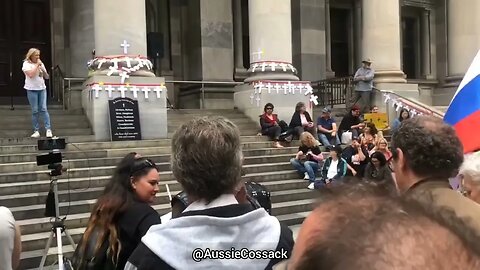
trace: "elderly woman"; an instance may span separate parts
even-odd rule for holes
[[[317,138],[315,125],[311,117],[307,111],[306,112],[306,108],[305,103],[299,101],[296,105],[294,114],[292,116],[289,126],[290,129],[293,130],[293,134],[298,137],[305,131],[307,131],[311,133],[314,137],[315,138]]]
[[[44,79],[48,79],[49,75],[44,64],[40,59],[40,50],[35,48],[30,48],[27,53],[23,63],[22,70],[25,75],[25,81],[24,88],[27,92],[27,96],[32,112],[32,121],[33,131],[32,138],[38,138],[41,136],[39,132],[40,127],[39,124],[39,118],[42,118],[44,122],[44,127],[46,130],[46,137],[52,137],[53,135],[51,130],[50,117],[47,108],[47,95],[45,81]]]
[[[462,185],[464,194],[469,198],[476,202],[480,204],[480,151],[475,153],[466,155],[463,163],[461,167],[459,172],[462,177],[463,175]]]
[[[243,184],[241,177],[243,158],[239,129],[230,121],[222,117],[204,117],[191,120],[183,124],[174,134],[172,140],[171,168],[174,176],[188,195],[190,203],[180,215],[164,224],[152,226],[142,240],[142,244],[135,250],[125,268],[127,270],[133,269],[140,270],[156,268],[154,269],[192,269],[192,251],[210,247],[220,250],[230,250],[233,246],[237,249],[276,250],[284,250],[289,258],[293,245],[292,231],[262,209],[252,209],[251,205],[239,203],[235,195]],[[281,260],[274,258],[263,258],[258,260],[205,260],[198,264],[205,269],[269,269]]]

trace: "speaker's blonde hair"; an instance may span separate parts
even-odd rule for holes
[[[36,48],[30,48],[27,53],[25,57],[24,61],[31,61],[31,59],[32,55],[38,52],[39,54],[40,52],[40,50]]]

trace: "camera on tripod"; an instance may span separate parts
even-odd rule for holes
[[[62,153],[58,150],[62,150],[66,148],[66,143],[65,139],[61,138],[54,138],[52,139],[38,140],[38,150],[43,151],[49,151],[48,153],[44,154],[37,155],[36,159],[37,163],[37,166],[48,165],[48,169],[51,169],[50,176],[58,176],[62,174],[63,167],[61,163],[62,161]]]

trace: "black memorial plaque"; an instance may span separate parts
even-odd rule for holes
[[[139,140],[141,140],[141,133],[139,111],[138,105],[138,101],[128,98],[117,98],[113,100],[109,100],[109,112],[111,133],[111,137],[112,141]]]

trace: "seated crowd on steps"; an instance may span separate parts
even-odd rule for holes
[[[326,160],[319,150],[315,138],[307,131],[301,133],[302,146],[308,148],[303,156],[310,161],[324,162],[320,184],[313,175],[314,186],[319,186],[318,197],[319,203],[303,223],[295,245],[290,230],[262,209],[255,209],[242,198],[245,193],[241,179],[243,158],[238,128],[230,121],[221,117],[195,119],[181,126],[172,139],[171,167],[175,177],[189,196],[190,204],[172,219],[162,224],[157,212],[149,206],[159,189],[157,167],[152,161],[132,153],[122,160],[93,210],[77,255],[82,262],[87,251],[93,251],[90,263],[99,263],[98,269],[183,269],[187,268],[238,269],[470,269],[480,269],[480,207],[478,203],[480,166],[477,153],[464,159],[462,146],[453,129],[436,118],[420,116],[402,121],[392,138],[391,157],[387,160],[379,148],[370,157],[367,148],[358,137],[353,139],[346,156],[337,145],[330,147],[330,156]],[[258,259],[224,259],[208,259],[220,256],[244,249],[271,251]],[[448,179],[460,172],[463,177],[462,193],[452,190]],[[14,244],[0,246],[0,252],[12,256]],[[341,177],[348,172],[354,171],[350,177]],[[206,255],[207,248],[216,252]],[[377,179],[390,177],[390,182]],[[1,228],[7,219],[0,219]],[[336,170],[331,169],[336,162]]]

